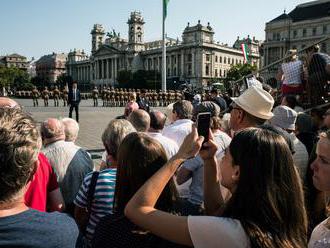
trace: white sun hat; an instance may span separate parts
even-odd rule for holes
[[[274,104],[274,100],[272,96],[267,92],[259,87],[251,86],[242,94],[238,97],[236,98],[232,98],[233,102],[245,111],[250,114],[254,116],[262,119],[267,120],[273,117],[272,109]]]

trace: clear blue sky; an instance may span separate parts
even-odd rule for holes
[[[161,38],[162,0],[58,0],[54,1],[48,0],[1,0],[0,7],[1,11],[0,18],[0,56],[16,52],[30,58],[34,56],[36,58],[54,52],[67,52],[71,49],[76,48],[84,49],[90,54],[91,44],[90,31],[94,23],[102,23],[108,32],[114,28],[121,36],[127,38],[128,27],[126,23],[131,11],[140,10],[145,20],[145,41],[150,41]],[[289,12],[298,4],[309,1],[303,0],[278,0],[274,1],[260,0],[170,0],[168,8],[167,27],[167,36],[181,39],[182,32],[189,21],[191,26],[197,24],[199,18],[204,25],[210,22],[215,31],[215,40],[232,45],[237,36],[254,36],[258,39],[264,39],[264,33],[265,23],[283,13],[284,8]]]

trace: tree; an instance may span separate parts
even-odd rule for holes
[[[23,90],[31,88],[29,74],[25,71],[15,67],[9,67],[11,68],[4,67],[0,67],[0,87],[11,87],[15,88],[19,90]]]
[[[128,86],[131,79],[132,79],[132,75],[131,71],[127,70],[122,70],[118,72],[117,78],[117,82],[118,82],[120,87],[123,88],[129,88]]]
[[[244,77],[251,74],[258,69],[257,68],[255,65],[247,64],[247,63],[245,64],[238,64],[231,67],[227,74],[227,76],[224,80],[224,82],[226,89],[229,89],[230,87],[230,83],[233,82],[243,79],[243,77]]]

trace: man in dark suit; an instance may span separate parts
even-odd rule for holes
[[[76,114],[76,121],[79,122],[79,104],[81,100],[81,97],[79,89],[77,89],[77,82],[73,82],[71,91],[69,92],[68,103],[69,107],[70,105],[69,114],[69,118],[72,118],[72,113],[74,107]]]
[[[138,97],[137,102],[140,110],[141,109],[142,109],[148,112],[149,112],[150,108],[149,106],[149,102],[146,98],[146,90],[144,89],[142,89],[140,95]]]

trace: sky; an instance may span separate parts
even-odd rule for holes
[[[162,38],[162,0],[58,0],[54,1],[48,0],[0,0],[0,56],[13,53],[18,53],[25,56],[30,60],[33,56],[36,60],[41,56],[54,52],[58,53],[67,52],[74,48],[83,49],[89,54],[91,49],[91,38],[90,31],[95,23],[102,24],[107,31],[114,29],[121,34],[122,38],[127,38],[128,27],[126,23],[132,11],[141,11],[145,21],[145,32],[144,41],[150,41]],[[263,40],[265,36],[265,23],[282,14],[285,9],[289,13],[296,5],[310,1],[298,0],[279,0],[273,1],[265,0],[170,0],[166,22],[166,32],[168,37],[181,39],[182,33],[188,22],[192,25],[196,25],[199,19],[205,27],[209,21],[215,32],[215,40],[232,46],[238,35],[239,37],[255,36],[259,40]]]

